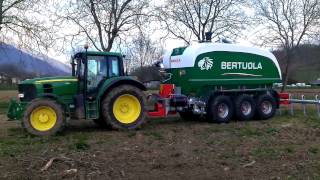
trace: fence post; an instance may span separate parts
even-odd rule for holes
[[[289,98],[290,108],[290,112],[293,117],[294,114],[293,103],[291,102],[292,96],[292,94],[289,94]]]
[[[320,119],[320,105],[319,96],[317,95],[315,95],[315,100],[318,102],[315,104],[317,111],[318,116]]]
[[[306,116],[306,105],[303,101],[302,104],[304,116]],[[301,100],[304,101],[305,100],[305,96],[303,95],[301,95]]]

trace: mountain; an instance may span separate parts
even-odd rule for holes
[[[318,45],[313,45],[305,44],[300,46],[294,50],[294,56],[291,63],[290,67],[289,80],[289,84],[292,83],[302,82],[309,83],[309,82],[317,79],[320,78],[320,46]],[[278,50],[273,52],[277,59],[278,59],[280,66],[282,70],[282,72],[285,67],[285,63],[283,61],[284,54],[283,50]]]
[[[8,44],[0,43],[0,73],[4,73],[11,77],[17,77],[22,79],[35,77],[36,76],[42,76],[40,77],[49,76],[56,76],[71,75],[71,67],[65,64],[54,59],[50,58],[46,56],[38,56],[32,55],[13,46]]]

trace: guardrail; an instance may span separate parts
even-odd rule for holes
[[[280,103],[281,105],[279,109],[279,113],[281,116],[283,110],[281,107],[285,106],[289,108],[289,109],[290,115],[294,115],[295,114],[295,110],[297,110],[296,106],[294,105],[301,105],[301,109],[299,108],[300,111],[302,108],[303,115],[306,116],[308,115],[307,107],[314,106],[316,110],[317,117],[319,117],[320,119],[320,97],[318,94],[314,95],[314,99],[307,99],[305,95],[304,94],[300,95],[300,99],[294,97],[297,97],[297,95],[284,93],[285,94],[280,94]]]

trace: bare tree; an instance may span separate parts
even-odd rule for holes
[[[128,66],[129,70],[131,68],[141,67],[145,66],[150,65],[160,58],[163,52],[163,48],[157,44],[160,44],[151,40],[150,35],[149,35],[145,32],[140,31],[137,37],[133,38],[132,42],[129,43],[127,50],[127,58],[130,64]]]
[[[284,52],[284,56],[281,60],[284,65],[283,72],[283,87],[282,91],[286,87],[290,73],[290,69],[291,63],[294,55],[295,50],[300,44],[314,33],[314,28],[319,25],[320,11],[320,7],[319,0],[254,0],[255,7],[257,14],[259,18],[259,22],[266,28],[261,32],[260,36],[264,43],[277,46],[283,48]]]
[[[0,31],[1,41],[4,42],[17,45],[28,50],[33,49],[36,47],[40,49],[47,49],[50,45],[52,38],[48,32],[48,28],[46,27],[43,19],[40,19],[42,6],[44,1],[36,0],[0,0]]]
[[[234,37],[239,35],[240,31],[244,26],[247,22],[245,14],[242,10],[241,6],[243,2],[242,0],[189,0],[166,0],[164,6],[158,7],[156,8],[157,14],[158,19],[162,22],[162,26],[172,35],[176,38],[183,40],[186,44],[190,44],[194,37],[199,41],[205,40],[205,32],[213,32],[213,38],[220,36]]]
[[[58,17],[62,18],[71,24],[75,24],[78,29],[76,32],[72,32],[73,37],[78,36],[85,35],[90,43],[99,51],[110,51],[112,48],[117,38],[122,35],[125,36],[129,32],[136,28],[136,22],[138,18],[146,17],[145,10],[148,6],[148,1],[146,0],[138,1],[140,0],[79,0],[75,2],[70,0],[67,7],[64,7],[63,11],[57,12]]]

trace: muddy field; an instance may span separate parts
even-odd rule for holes
[[[150,120],[141,130],[126,132],[104,130],[87,121],[69,122],[68,126],[60,135],[49,138],[42,138],[30,136],[21,129],[18,122],[7,122],[3,112],[0,116],[0,179],[146,179],[320,179],[320,120],[314,117],[292,116],[279,116],[271,120],[265,121],[233,122],[226,124],[213,124],[201,121],[184,121],[177,117]]]

